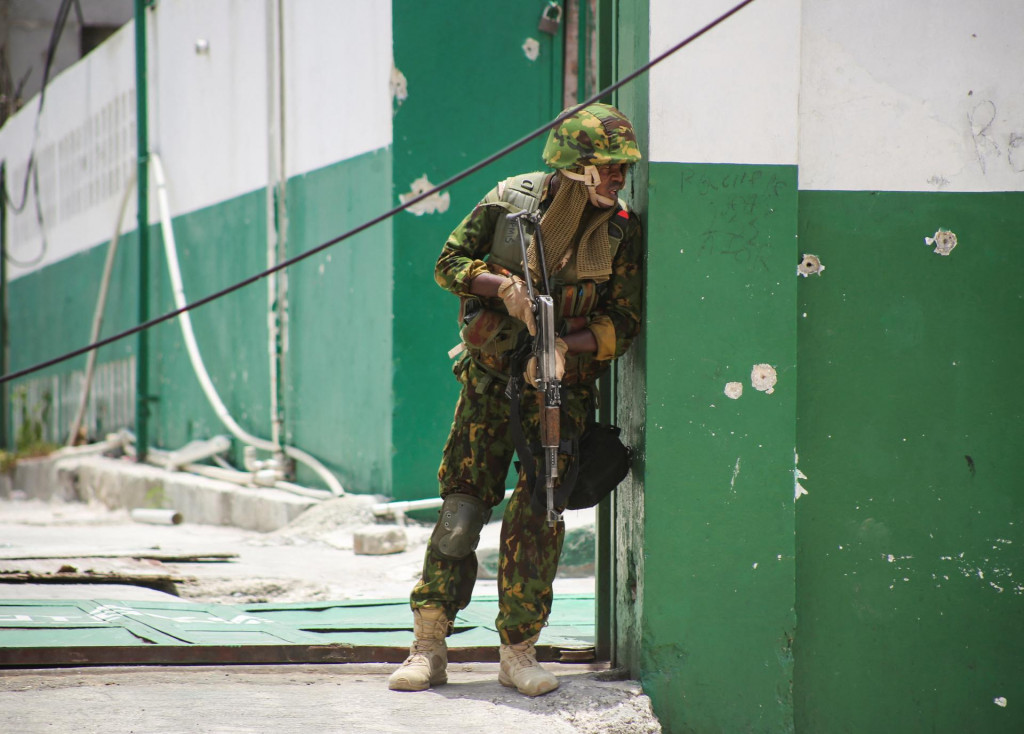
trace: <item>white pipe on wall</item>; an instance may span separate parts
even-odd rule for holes
[[[283,450],[285,454],[310,467],[328,486],[332,494],[340,496],[345,494],[345,490],[337,479],[322,463],[306,452],[291,446],[279,446],[273,442],[255,436],[247,432],[233,419],[216,390],[202,360],[192,326],[189,311],[179,314],[178,319],[189,358],[201,387],[211,406],[223,424],[238,440],[262,450],[275,453]],[[181,309],[187,306],[171,220],[164,173],[159,155],[151,152],[150,157],[157,188],[157,197],[166,258],[176,308]]]

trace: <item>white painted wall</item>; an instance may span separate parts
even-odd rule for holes
[[[150,145],[161,157],[166,171],[171,211],[175,215],[193,211],[265,186],[267,174],[267,141],[266,24],[263,4],[238,0],[178,0],[158,4],[157,11],[148,15],[150,46]],[[207,51],[197,52],[196,43],[206,41]]]
[[[266,0],[163,0],[148,14],[150,146],[161,156],[166,170],[171,211],[176,217],[267,186],[268,167]],[[29,151],[37,150],[46,247],[44,258],[28,266],[10,265],[12,279],[92,247],[112,237],[120,196],[135,167],[134,23],[50,83],[35,137],[37,100],[27,105],[0,130],[0,156],[8,161],[9,187],[18,201]],[[285,159],[287,174],[293,177],[391,144],[391,3],[366,3],[355,0],[305,0],[284,3]],[[12,259],[32,263],[43,244],[31,191],[24,212],[10,212],[8,238]],[[125,229],[135,229],[135,202],[130,200]],[[151,222],[159,217],[154,194],[150,206]],[[197,52],[197,41],[205,42],[205,52]]]
[[[34,149],[38,163],[39,203],[46,237],[40,235],[34,186],[30,183],[22,212],[8,208],[9,275],[13,278],[70,256],[112,236],[121,194],[135,171],[135,110],[132,30],[130,26],[120,30],[102,46],[51,81],[47,88],[42,113],[38,115],[39,97],[34,98],[0,130],[0,155],[7,163],[7,186],[16,205],[21,203],[29,157]],[[131,201],[126,216],[126,230],[134,229],[135,205]],[[33,263],[22,268],[18,263]]]
[[[392,141],[392,104],[390,83],[393,60],[391,26],[391,2],[363,2],[355,0],[305,0],[284,3],[285,36],[284,40],[287,118],[285,147],[287,172],[292,176],[322,167],[325,161],[344,160],[389,146]]]
[[[803,0],[803,62],[800,101],[800,188],[805,189],[929,191],[1024,191],[1024,44],[1020,43],[1024,22],[1024,3],[1019,0],[978,0],[974,3],[949,0],[859,0],[855,2]]]
[[[758,0],[653,69],[650,76],[650,156],[652,161],[711,163],[792,164],[797,163],[797,119],[800,59],[800,0]],[[650,56],[655,57],[738,4],[740,0],[650,0]]]

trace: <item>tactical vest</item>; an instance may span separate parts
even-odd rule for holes
[[[478,389],[483,389],[495,378],[507,379],[506,368],[507,354],[518,342],[524,328],[522,323],[500,312],[487,309],[479,297],[463,297],[459,314],[461,343],[468,348],[476,361],[489,375]],[[482,205],[499,207],[511,214],[523,211],[536,212],[541,204],[546,172],[535,172],[509,178],[487,195]],[[503,215],[497,218],[490,251],[485,259],[488,263],[521,276],[524,271],[518,225]],[[598,301],[600,286],[591,280],[566,282],[554,274],[550,281],[559,311],[556,321],[566,316],[586,315]],[[608,223],[609,242],[613,258],[626,235],[624,228],[616,222],[614,215]],[[532,238],[534,225],[524,221],[524,230],[528,239]],[[619,200],[620,216],[628,217],[628,210]],[[465,369],[465,362],[460,360],[455,369]],[[453,356],[460,354],[457,348],[448,353]]]
[[[534,172],[509,178],[504,181],[500,195],[495,191],[485,199],[485,205],[498,206],[513,214],[524,210],[534,214],[540,206],[546,172]],[[522,254],[518,224],[510,221],[506,216],[500,216],[497,221],[493,235],[491,250],[486,261],[518,274],[523,275]],[[613,218],[608,223],[608,230],[611,252],[613,260],[625,235],[623,228]],[[533,224],[524,221],[525,232],[528,238],[533,236]],[[619,207],[625,211],[627,207],[619,200]],[[556,275],[553,280],[558,280]]]

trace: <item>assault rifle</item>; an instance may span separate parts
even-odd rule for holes
[[[560,442],[561,378],[556,373],[556,338],[554,306],[546,265],[540,223],[540,214],[524,211],[506,215],[509,221],[514,220],[518,227],[524,276],[537,327],[537,333],[533,338],[532,353],[536,360],[541,445],[543,450],[543,465],[536,479],[544,478],[548,526],[555,527],[561,519],[561,514],[555,509],[554,484],[558,476],[558,457]],[[533,223],[537,246],[537,253],[544,293],[537,293],[534,288],[528,262],[528,257],[524,219]],[[521,457],[521,461],[526,462],[526,457]]]

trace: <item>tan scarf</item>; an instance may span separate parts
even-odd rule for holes
[[[606,223],[614,213],[615,207],[600,209],[589,205],[589,197],[586,185],[561,176],[554,199],[542,218],[540,223],[545,251],[545,261],[549,276],[553,276],[571,260],[576,246],[576,265],[579,280],[591,279],[600,282],[607,280],[611,274],[612,256]],[[528,259],[531,272],[536,276],[540,276],[535,235],[528,248]]]

